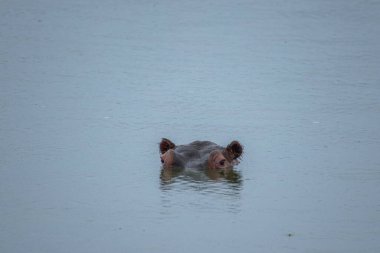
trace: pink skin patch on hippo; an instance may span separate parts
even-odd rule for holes
[[[232,166],[231,165],[231,164],[226,158],[221,151],[212,151],[210,155],[208,161],[208,167],[212,169],[224,169]]]
[[[170,149],[165,152],[165,153],[160,156],[161,160],[161,164],[162,163],[164,168],[168,168],[173,164],[174,158],[174,150],[172,149]]]

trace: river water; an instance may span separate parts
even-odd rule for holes
[[[380,5],[377,1],[151,1],[1,1],[0,10],[0,252],[252,252],[380,252],[380,98]],[[224,146],[236,139],[244,145],[243,160],[229,176],[190,170],[180,173],[161,171],[158,144],[162,136],[182,145],[195,140],[209,140]]]

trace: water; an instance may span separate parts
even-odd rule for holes
[[[232,252],[378,252],[380,229],[380,159],[378,155],[380,148],[380,88],[379,3],[375,1],[279,1],[83,1],[4,1],[0,3],[0,188],[0,252]],[[244,158],[231,176],[223,177],[188,170],[182,173],[167,174],[161,171],[157,144],[163,136],[179,144],[200,140],[209,140],[224,145],[237,138],[245,147]]]

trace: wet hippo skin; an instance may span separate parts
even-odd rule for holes
[[[164,168],[170,168],[174,167],[179,168],[195,168],[224,169],[231,168],[238,163],[243,151],[243,146],[237,141],[233,141],[225,147],[220,146],[210,141],[195,141],[185,145],[176,145],[168,139],[164,138],[160,142],[159,146],[161,162]]]

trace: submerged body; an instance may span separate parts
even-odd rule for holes
[[[176,145],[168,139],[163,138],[160,143],[160,147],[161,161],[164,168],[176,167],[177,168],[196,168],[200,169],[204,168],[217,169],[222,169],[231,168],[237,163],[243,152],[243,148],[238,141],[231,142],[226,148],[209,141],[195,141],[185,145]]]

